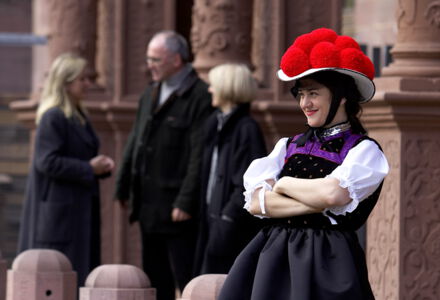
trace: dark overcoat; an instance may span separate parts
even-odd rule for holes
[[[100,249],[99,226],[100,222],[99,209],[99,184],[88,161],[97,155],[99,141],[89,122],[84,125],[72,118],[67,119],[62,111],[58,108],[52,108],[43,114],[36,131],[34,155],[29,176],[21,224],[19,240],[19,252],[34,248],[48,248],[58,250],[65,254],[71,261],[74,271],[78,272],[78,284],[82,285],[90,271],[99,264],[99,253]]]
[[[140,221],[141,228],[144,233],[150,233],[169,234],[182,232],[185,228],[181,222],[171,222],[171,212],[174,207],[181,209],[193,216],[197,214],[200,188],[200,168],[202,148],[202,124],[211,111],[211,97],[207,90],[207,84],[198,77],[194,70],[184,80],[179,89],[173,93],[167,101],[159,108],[156,104],[159,87],[158,83],[148,87],[140,98],[136,120],[127,141],[117,177],[115,198],[122,200],[129,199],[131,208],[130,221]]]
[[[244,247],[264,225],[264,221],[249,214],[244,208],[244,198],[243,175],[252,161],[266,155],[266,149],[264,139],[258,124],[250,115],[250,104],[242,104],[233,111],[219,132],[217,128],[218,122],[216,111],[209,117],[205,125],[204,140],[204,149],[202,167],[202,184],[201,217],[201,225],[198,242],[197,259],[204,259],[195,263],[200,273],[227,273],[236,257]],[[211,165],[212,154],[216,145],[218,149],[218,155],[216,179],[209,205],[206,199],[207,189]]]

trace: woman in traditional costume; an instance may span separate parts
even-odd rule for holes
[[[338,36],[333,30],[321,28],[298,37],[282,57],[278,74],[279,79],[293,82],[292,92],[307,120],[308,131],[290,138],[282,138],[269,156],[253,161],[244,175],[246,209],[255,216],[272,218],[272,225],[261,230],[236,259],[220,293],[219,300],[288,300],[375,299],[369,283],[364,252],[355,233],[366,221],[378,199],[384,178],[389,170],[387,161],[378,143],[366,135],[366,131],[359,120],[360,104],[369,101],[375,93],[373,64],[361,51],[357,41],[347,36]]]

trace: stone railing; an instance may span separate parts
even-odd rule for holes
[[[61,300],[78,300],[77,275],[72,269],[72,265],[66,256],[58,251],[46,249],[31,249],[23,252],[16,257],[10,270],[6,271],[6,261],[2,260],[0,255],[0,300],[40,300],[44,299]],[[115,264],[111,265],[102,265],[94,269],[89,275],[84,286],[79,288],[79,299],[86,300],[104,299],[109,300],[156,300],[156,289],[152,287],[148,277],[140,268],[130,265]],[[216,299],[226,277],[224,274],[208,274],[197,277],[190,281],[183,291],[182,296],[179,300],[212,300]]]

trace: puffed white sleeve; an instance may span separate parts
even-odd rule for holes
[[[379,186],[389,171],[389,166],[385,156],[376,143],[370,140],[364,140],[350,150],[342,164],[335,169],[332,173],[327,176],[338,179],[342,188],[347,188],[352,201],[343,206],[333,207],[326,210],[331,212],[336,215],[344,215],[355,210],[361,201],[365,199],[373,193]]]
[[[243,176],[245,192],[244,191],[245,201],[244,208],[249,211],[253,192],[257,189],[262,188],[259,192],[259,203],[263,215],[259,215],[258,217],[264,217],[265,211],[264,196],[265,190],[272,190],[272,186],[267,181],[272,179],[275,183],[283,167],[286,154],[286,145],[288,138],[283,138],[278,141],[273,150],[268,156],[254,160],[249,166]]]

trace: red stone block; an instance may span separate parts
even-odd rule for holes
[[[72,271],[72,267],[70,262],[66,256],[59,251],[46,249],[33,249],[22,252],[13,262],[12,269],[7,272],[7,300],[30,300],[45,299],[68,300],[77,300],[77,277],[76,272]]]
[[[91,272],[86,281],[85,286],[80,288],[80,300],[95,300],[99,299],[114,300],[130,300],[134,299],[151,300],[156,300],[156,289],[151,287],[150,281],[146,274],[139,268],[131,265],[116,264],[112,265],[103,265],[96,268]]]
[[[216,300],[223,285],[227,275],[223,274],[205,274],[197,277],[191,280],[186,286],[182,294],[182,297],[178,300]]]

